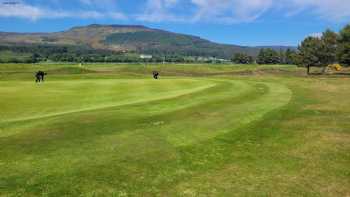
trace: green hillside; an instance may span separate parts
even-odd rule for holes
[[[107,36],[105,42],[109,45],[119,45],[127,48],[130,47],[138,52],[151,54],[156,55],[162,55],[177,54],[185,56],[207,56],[224,58],[229,59],[235,53],[243,52],[252,55],[257,55],[257,49],[253,48],[236,46],[232,45],[224,45],[211,42],[207,40],[202,39],[198,37],[173,33],[159,30],[157,31],[144,31],[124,33],[115,33]]]

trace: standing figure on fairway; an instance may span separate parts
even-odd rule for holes
[[[158,79],[159,75],[159,72],[155,71],[153,71],[153,77],[154,79]]]
[[[39,82],[44,82],[44,76],[48,74],[42,71],[38,71],[35,75],[37,84]]]

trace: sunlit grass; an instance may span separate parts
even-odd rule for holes
[[[217,65],[106,65],[91,64],[80,67],[76,65],[14,65],[0,65],[0,196],[159,196],[347,196],[350,192],[350,125],[349,78],[306,77],[300,74],[301,70],[293,66]],[[49,73],[46,83],[35,85],[32,73],[39,68]],[[153,80],[151,74],[152,70],[160,70],[161,80]],[[247,74],[240,75],[241,71],[255,71]]]

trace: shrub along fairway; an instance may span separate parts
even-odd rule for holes
[[[0,65],[0,196],[286,196],[350,196],[350,78],[325,76],[307,77],[303,75],[304,71],[293,66],[264,66],[206,65],[160,65],[156,66],[132,65],[85,65],[81,67],[74,65]],[[35,84],[32,73],[40,69],[49,73],[46,83]],[[151,74],[154,69],[161,72],[160,80],[153,80]]]

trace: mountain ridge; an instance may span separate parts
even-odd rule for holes
[[[187,56],[207,56],[223,58],[227,59],[231,58],[234,53],[246,53],[255,57],[260,49],[265,47],[256,47],[242,46],[231,44],[221,44],[204,39],[199,36],[171,32],[166,30],[151,28],[141,25],[124,25],[114,24],[108,25],[92,24],[85,26],[76,26],[64,31],[48,33],[44,32],[38,33],[0,32],[0,44],[12,44],[21,45],[25,44],[44,45],[73,45],[86,46],[98,50],[108,50],[118,52],[125,51],[129,52],[144,53],[155,55],[162,55],[177,54]],[[294,48],[287,46],[275,46],[267,48],[283,49]]]

